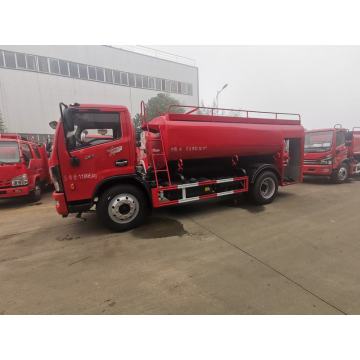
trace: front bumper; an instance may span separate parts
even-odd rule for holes
[[[66,203],[64,193],[61,193],[53,192],[52,196],[53,198],[56,202],[56,211],[61,215],[64,217],[66,217],[69,213]]]
[[[29,195],[30,191],[30,187],[28,186],[18,186],[20,187],[1,188],[0,191],[0,199],[8,198],[12,198],[25,196]]]
[[[333,170],[332,165],[305,165],[304,163],[303,168],[303,174],[305,175],[324,176],[329,176],[332,174]]]

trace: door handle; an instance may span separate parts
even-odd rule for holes
[[[122,160],[119,160],[115,161],[115,166],[119,167],[123,167],[127,165],[128,165],[128,160],[120,159]]]

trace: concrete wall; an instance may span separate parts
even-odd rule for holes
[[[24,70],[0,68],[0,108],[8,131],[24,133],[53,133],[48,124],[51,120],[58,120],[59,114],[58,106],[59,102],[71,103],[75,102],[86,103],[120,104],[128,107],[134,116],[139,110],[141,100],[145,101],[162,91],[136,88],[73,78]],[[198,69],[195,67],[144,55],[103,46],[0,46],[0,49],[5,50],[50,57],[91,65],[156,77],[184,82],[192,84],[192,95],[186,95],[175,93],[169,94],[178,100],[181,104],[190,105],[198,104]]]

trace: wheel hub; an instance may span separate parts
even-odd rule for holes
[[[347,169],[345,167],[341,167],[339,170],[339,171],[338,175],[340,180],[342,181],[346,179],[347,175]]]
[[[138,215],[139,211],[139,204],[137,199],[133,195],[124,193],[126,194],[120,194],[115,196],[110,202],[108,208],[108,212],[111,219],[116,222],[122,224],[127,223],[131,221]]]
[[[264,199],[269,199],[274,195],[276,187],[275,184],[274,180],[271,178],[265,178],[262,182],[260,186],[260,190],[261,194]]]

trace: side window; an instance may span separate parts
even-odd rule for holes
[[[112,141],[121,137],[121,129],[119,113],[115,113],[105,112],[101,113],[89,112],[79,112],[74,114],[74,132],[67,135],[67,143],[69,150],[73,150],[98,145]]]
[[[338,131],[336,134],[336,145],[337,147],[345,144],[345,132],[343,131]]]
[[[32,145],[32,148],[37,158],[40,159],[41,157],[39,150],[37,145]]]
[[[24,143],[21,143],[21,146],[22,154],[27,165],[28,165],[31,159],[33,158],[29,145]]]

